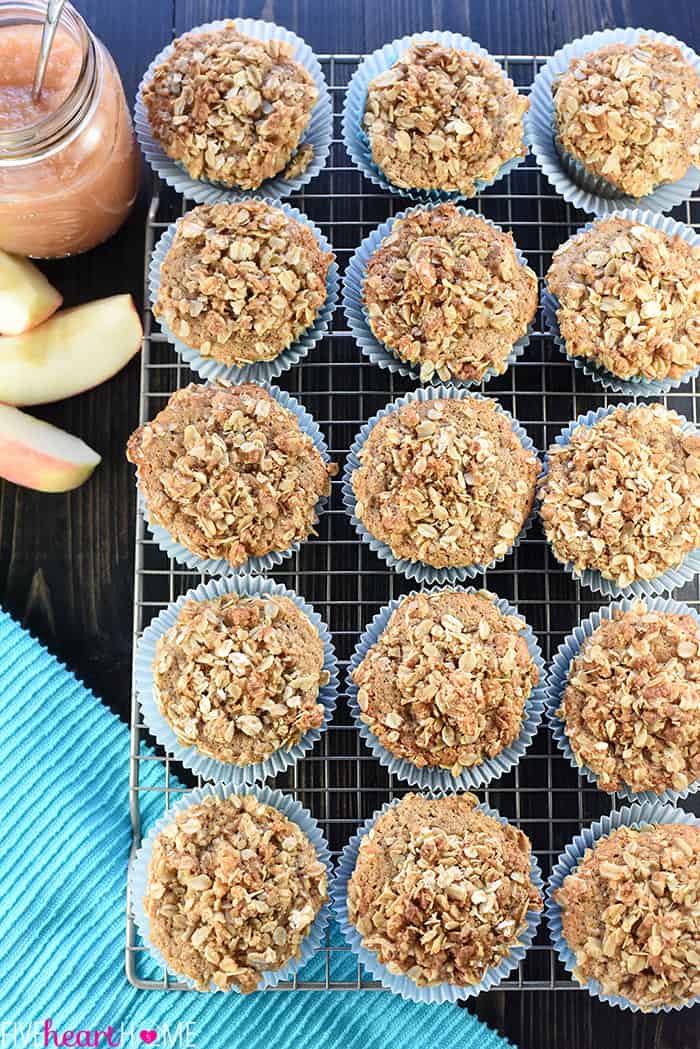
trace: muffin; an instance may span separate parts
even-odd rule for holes
[[[267,390],[252,383],[234,386],[221,381],[204,385],[192,384],[175,392],[155,419],[138,428],[128,441],[127,458],[136,465],[139,486],[146,503],[149,519],[166,529],[170,536],[200,558],[224,559],[236,569],[250,558],[283,551],[314,533],[317,502],[330,493],[330,478],[336,466],[325,462],[309,435],[302,432],[296,415],[278,402]]]
[[[569,356],[586,358],[621,379],[637,377],[647,380],[680,379],[700,363],[700,246],[693,246],[680,237],[626,218],[616,217],[601,220],[558,247],[545,279],[548,290],[557,298],[556,317]]]
[[[231,795],[223,800],[212,795],[182,811],[156,836],[149,865],[144,910],[150,920],[149,941],[162,955],[170,970],[192,979],[199,991],[239,989],[243,994],[258,990],[264,971],[276,971],[300,956],[302,943],[327,898],[327,871],[310,840],[297,824],[275,808],[259,802],[254,795]]]
[[[635,794],[646,790],[660,795],[666,790],[682,792],[700,776],[700,628],[692,615],[650,610],[642,601],[629,610],[615,609],[612,619],[604,619],[584,642],[569,667],[568,680],[556,715],[564,722],[566,734],[578,764],[587,766],[595,775],[598,787],[611,793],[626,786]]]
[[[196,207],[177,223],[172,243],[161,264],[159,285],[152,313],[188,346],[205,356],[233,367],[273,359],[294,343],[312,323],[327,297],[326,280],[334,255],[324,251],[310,228],[281,209],[264,202],[251,200],[240,203],[221,203]]]
[[[324,668],[324,646],[316,628],[290,598],[278,595],[252,596],[230,593],[214,599],[188,601],[181,607],[175,624],[158,639],[153,667],[154,694],[159,710],[183,746],[190,746],[222,762],[243,766],[262,762],[277,750],[293,748],[307,732],[324,724],[325,708],[318,700],[320,687],[328,683],[329,675]]]
[[[369,260],[362,293],[369,324],[376,338],[404,361],[419,368],[421,379],[480,381],[488,371],[501,375],[506,370],[513,343],[525,335],[537,309],[538,285],[536,274],[518,261],[513,236],[449,203],[415,211],[396,221]]]
[[[526,155],[522,118],[529,104],[495,62],[483,55],[443,46],[435,40],[414,44],[388,69],[369,82],[362,124],[370,144],[372,159],[392,183],[400,188],[452,191],[471,197],[477,190],[477,182],[493,180],[506,161]]]
[[[488,970],[497,966],[510,953],[525,928],[527,912],[541,910],[542,900],[532,881],[530,865],[531,844],[523,832],[477,809],[477,798],[469,793],[433,799],[410,793],[378,817],[371,829],[362,837],[354,869],[347,888],[348,917],[361,936],[363,946],[395,975],[406,974],[418,987],[445,983],[462,987],[478,985]]]
[[[513,743],[521,731],[526,701],[539,682],[539,672],[524,635],[526,625],[522,619],[499,611],[494,595],[453,590],[412,594],[401,601],[380,636],[351,675],[358,688],[357,700],[361,717],[386,750],[420,768],[428,766],[448,769],[456,778],[467,768],[497,755]]]
[[[632,406],[620,405],[594,423],[575,425],[567,443],[549,448],[547,471],[540,482],[541,512],[545,533],[556,558],[579,574],[590,569],[623,588],[634,582],[652,580],[679,566],[688,554],[700,545],[700,436],[694,431],[682,431],[680,417],[660,404]]]
[[[534,452],[525,449],[513,430],[508,416],[491,400],[469,397],[408,402],[376,420],[358,455],[360,465],[350,476],[356,500],[355,515],[367,531],[388,546],[395,558],[419,561],[434,567],[484,565],[506,555],[525,524],[533,506],[539,463]]]
[[[283,171],[291,161],[294,169],[289,175],[298,175],[311,158],[307,151],[292,159],[318,99],[318,90],[310,73],[294,59],[292,46],[284,40],[260,40],[237,31],[234,21],[226,21],[222,27],[187,33],[175,40],[170,53],[156,68],[141,92],[152,133],[169,157],[180,164],[193,179],[204,178],[230,187],[253,190]]]
[[[606,995],[618,996],[646,1011],[685,1004],[700,993],[700,827],[681,823],[666,825],[645,825],[640,829],[622,826],[587,850],[575,870],[567,876],[553,898],[561,906],[563,936],[576,958],[575,978],[582,984],[595,979]]]
[[[555,79],[552,85],[557,143],[562,152],[582,164],[587,172],[603,179],[621,194],[639,198],[651,193],[659,184],[676,182],[685,175],[689,167],[700,162],[700,78],[677,46],[642,35],[637,42],[611,44],[572,60],[564,73]]]

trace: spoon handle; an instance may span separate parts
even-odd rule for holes
[[[48,0],[39,53],[35,73],[32,92],[32,97],[35,102],[40,97],[49,57],[56,31],[66,0]]]

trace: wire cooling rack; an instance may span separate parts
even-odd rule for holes
[[[329,509],[321,519],[317,535],[272,573],[312,603],[332,631],[342,669],[346,666],[360,633],[382,605],[414,588],[360,543],[342,507],[339,480],[335,480]],[[336,855],[359,825],[386,801],[410,789],[387,773],[363,746],[342,698],[333,724],[308,757],[273,783],[296,797],[315,815]],[[615,800],[595,790],[567,765],[543,727],[521,764],[478,794],[528,833],[546,878],[563,847],[585,825],[615,807]],[[341,308],[336,311],[332,333],[278,383],[298,398],[319,423],[335,461],[341,465],[357,431],[378,409],[416,384],[368,364],[349,335]],[[334,102],[334,139],[328,166],[293,203],[316,221],[332,244],[342,273],[352,251],[374,227],[406,206],[406,200],[376,191],[348,160],[340,137],[340,118],[346,85],[363,56],[341,55],[320,58]],[[545,449],[566,422],[609,401],[603,389],[575,370],[543,333],[540,319],[526,354],[503,376],[491,380],[485,390],[520,420],[540,450]],[[538,523],[513,555],[475,581],[517,605],[537,635],[548,659],[574,625],[603,602],[572,581],[553,560]],[[541,279],[554,249],[588,219],[558,198],[530,157],[516,172],[470,203],[473,208],[513,232],[517,244]],[[196,781],[149,740],[134,698],[132,702],[130,810],[136,851],[143,830]],[[172,562],[158,550],[137,513],[134,618],[135,637],[169,603],[202,579]],[[163,407],[172,391],[196,378],[181,364],[146,308],[141,380],[140,422],[150,419]],[[297,978],[276,989],[378,989],[340,940],[330,933],[319,958]],[[544,920],[535,944],[517,970],[499,986],[506,990],[561,990],[575,987],[549,946]],[[184,986],[155,965],[138,939],[132,920],[127,917],[126,968],[131,983],[146,989],[180,989]],[[182,200],[164,187],[156,186],[148,217],[145,265],[163,228],[184,210]],[[526,93],[545,57],[501,55],[500,60],[519,89]],[[663,399],[688,418],[698,422],[696,382]],[[675,217],[700,229],[700,195],[675,212]],[[695,582],[674,596],[700,606],[700,592]]]

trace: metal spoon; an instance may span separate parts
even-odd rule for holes
[[[32,100],[37,101],[40,97],[49,57],[58,25],[66,0],[48,0],[39,53],[34,78],[32,93]]]

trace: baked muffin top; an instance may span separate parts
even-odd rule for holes
[[[700,435],[692,431],[682,432],[680,416],[657,403],[634,406],[621,405],[596,423],[575,427],[567,444],[550,446],[547,472],[540,482],[541,505],[540,512],[547,537],[558,561],[572,564],[577,573],[591,568],[623,588],[636,580],[650,580],[679,565],[690,551],[700,546]]]
[[[318,500],[330,492],[330,477],[337,468],[325,462],[309,436],[301,431],[297,417],[260,386],[250,383],[236,386],[220,381],[206,384],[192,384],[174,392],[159,415],[133,432],[127,447],[127,458],[137,466],[139,482],[151,519],[166,528],[172,537],[200,558],[225,558],[234,568],[243,564],[251,557],[284,550],[313,534]]]
[[[506,416],[490,400],[468,397],[438,399],[406,404],[376,421],[359,454],[360,467],[353,472],[351,482],[357,501],[355,514],[371,534],[389,546],[395,557],[421,561],[436,567],[486,564],[506,554],[524,526],[534,502],[539,463],[534,452],[525,450]]]
[[[232,795],[224,800],[212,795],[182,811],[156,837],[149,866],[144,908],[150,919],[150,942],[160,951],[170,969],[193,980],[200,991],[210,990],[212,983],[222,991],[236,987],[244,994],[257,990],[263,971],[278,970],[293,958],[299,958],[302,943],[327,898],[327,871],[311,842],[298,825],[274,807],[260,803],[254,795]]]
[[[404,598],[392,614],[383,632],[353,673],[362,719],[387,750],[419,767],[432,766],[449,769],[454,776],[509,746],[520,734],[526,700],[539,682],[539,673],[524,636],[525,624],[521,618],[499,611],[494,594],[447,590],[418,593]]]
[[[179,611],[175,624],[158,639],[153,667],[155,697],[161,714],[172,727],[180,743],[224,762],[244,766],[260,762],[281,748],[290,749],[311,729],[323,725],[325,708],[318,702],[319,688],[330,680],[324,668],[324,647],[316,627],[289,597],[277,595],[249,596],[232,593],[213,599],[187,601]]]
[[[403,360],[420,367],[421,380],[480,380],[489,369],[502,375],[513,343],[525,334],[538,306],[538,281],[533,271],[518,262],[512,235],[498,230],[481,218],[468,215],[451,203],[432,208],[424,208],[396,221],[369,260],[362,292],[373,334]]]
[[[290,346],[311,325],[327,296],[326,279],[334,254],[324,251],[310,228],[278,208],[264,202],[251,200],[240,203],[203,205],[192,210],[177,225],[174,239],[161,265],[159,290],[152,311],[187,345],[230,366],[270,360]]]
[[[295,152],[319,96],[312,75],[294,59],[292,45],[282,40],[263,41],[239,32],[229,19],[222,28],[187,33],[174,40],[172,52],[156,68],[141,92],[152,132],[169,157],[181,164],[193,179],[205,178],[227,186],[253,190],[283,171]],[[311,156],[305,151],[306,164]],[[298,167],[296,157],[291,163]]]
[[[564,150],[585,165],[587,170],[611,183],[624,193],[639,198],[653,191],[661,183],[678,181],[700,158],[700,80],[694,67],[685,59],[677,46],[643,36],[635,43],[611,44],[572,60],[567,69],[552,85],[557,136]]]
[[[700,993],[700,951],[698,941],[698,915],[700,911],[700,827],[680,823],[672,825],[645,825],[640,831],[623,826],[588,849],[575,870],[565,878],[554,899],[561,905],[563,934],[577,961],[574,976],[581,983],[596,979],[606,994],[621,996],[646,1011],[665,1005],[681,1005]]]
[[[491,181],[506,161],[525,154],[522,117],[529,105],[528,99],[519,93],[497,63],[486,57],[429,41],[412,45],[392,66],[369,82],[363,124],[369,140],[373,160],[391,182],[400,187],[457,191],[469,197],[476,192],[475,180]]]
[[[623,379],[639,376],[649,380],[679,379],[700,362],[700,247],[694,247],[680,237],[628,219],[614,217],[597,221],[591,228],[576,235],[558,248],[546,277],[547,288],[558,299],[557,318],[569,355],[589,358]]]
[[[683,791],[700,776],[700,630],[693,616],[649,610],[643,601],[626,612],[616,609],[611,620],[605,619],[584,642],[578,655],[572,660],[558,715],[565,723],[566,732],[579,765],[587,765],[596,775],[599,788],[606,791],[616,791],[626,784],[634,793],[648,790],[660,794],[667,789]]]
[[[531,880],[529,840],[523,832],[478,810],[476,796],[466,793],[433,799],[409,793],[377,819],[372,829],[362,837],[355,868],[348,884],[348,916],[362,937],[363,945],[395,974],[404,974],[421,987],[445,982],[457,986],[478,985],[485,973],[507,956],[526,926],[527,911],[542,909],[542,898]]]

